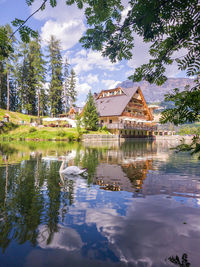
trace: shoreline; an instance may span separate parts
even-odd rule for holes
[[[116,135],[102,134],[84,134],[79,140],[75,138],[76,139],[72,140],[68,138],[46,138],[48,139],[36,137],[37,138],[21,138],[23,137],[18,138],[8,137],[4,137],[0,138],[0,142],[9,141],[28,141],[45,142],[49,141],[58,142],[62,141],[63,142],[76,142],[83,141],[81,142],[107,141],[114,141],[112,142],[121,141],[129,141],[135,140],[140,141],[138,140],[145,141],[168,140],[181,141],[185,140],[186,141],[192,141],[193,136],[184,136],[180,135],[166,136],[161,136],[143,137],[138,138],[138,137],[123,138]]]

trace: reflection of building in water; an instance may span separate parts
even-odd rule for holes
[[[146,176],[149,169],[153,170],[152,169],[152,159],[153,155],[156,155],[156,148],[152,142],[145,142],[137,143],[127,142],[122,144],[118,150],[108,150],[107,153],[103,154],[100,160],[101,163],[97,166],[96,173],[94,177],[94,183],[100,185],[101,188],[107,190],[117,191],[121,190],[130,192],[134,192],[141,188],[144,180],[146,179]]]
[[[113,164],[101,163],[97,166],[95,178],[94,176],[94,183],[100,185],[101,188],[106,190],[119,191],[121,190],[131,192],[135,192],[135,190],[140,189],[141,189],[143,182],[146,178],[147,173],[149,169],[152,169],[152,160],[144,159],[145,160],[140,160],[129,163],[122,163],[121,165]]]

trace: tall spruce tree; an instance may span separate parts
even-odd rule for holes
[[[76,75],[74,70],[72,69],[71,68],[70,76],[68,82],[68,87],[67,94],[69,97],[70,104],[70,108],[72,107],[76,100],[77,94],[77,92],[75,88],[76,88]]]
[[[7,110],[11,109],[10,108],[10,78],[12,77],[10,77],[12,65],[12,61],[14,57],[14,49],[12,52],[11,50],[6,60],[6,76],[7,88],[7,92],[6,96],[7,100],[6,107],[7,105]],[[9,36],[13,33],[12,29],[8,23],[5,27]],[[14,47],[14,44],[16,40],[14,36],[11,38],[9,38],[9,42],[12,47]]]
[[[29,59],[30,69],[31,71],[29,73],[30,81],[33,81],[30,85],[29,90],[32,94],[32,114],[36,114],[40,115],[40,105],[41,103],[44,109],[44,105],[42,104],[46,99],[45,91],[43,87],[44,87],[46,69],[45,68],[45,63],[46,63],[43,58],[43,53],[42,55],[40,41],[37,37],[36,39],[30,42],[29,45]],[[36,105],[38,106],[36,108],[35,104]]]
[[[59,40],[56,40],[54,36],[51,36],[51,37],[48,48],[49,49],[50,67],[50,76],[51,78],[49,92],[49,97],[51,113],[54,117],[57,114],[62,113],[63,109],[62,97],[63,87],[62,83],[63,79],[62,74],[62,58],[60,48],[60,44]]]
[[[9,106],[10,86],[10,72],[12,56],[14,51],[12,47],[15,40],[15,38],[10,38],[11,33],[12,35],[12,30],[9,24],[0,27],[0,107],[2,108],[6,108],[6,106],[9,110]],[[5,35],[3,39],[3,37],[4,33]]]
[[[98,115],[95,103],[94,98],[90,90],[87,97],[87,101],[84,109],[83,118],[84,125],[87,130],[97,130],[98,126]]]
[[[28,99],[27,95],[28,87],[27,89],[28,70],[28,44],[24,43],[20,43],[19,48],[19,62],[17,74],[18,92],[18,97],[19,101],[18,106],[18,111],[20,112],[24,111],[27,112],[26,107],[27,109],[28,103]]]
[[[66,114],[69,109],[69,99],[68,90],[69,74],[69,69],[70,63],[69,65],[68,60],[66,57],[64,65],[64,81],[63,85],[64,93],[63,91],[64,97],[64,111]]]

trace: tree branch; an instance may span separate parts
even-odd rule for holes
[[[14,31],[10,37],[11,39],[15,34],[15,33],[19,31],[31,17],[35,15],[37,12],[43,8],[45,4],[48,0],[44,0],[41,6],[28,17],[18,28]]]

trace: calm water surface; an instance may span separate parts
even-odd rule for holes
[[[88,145],[59,143],[6,143],[0,144],[0,267],[62,267],[129,266],[189,266],[200,267],[200,161],[186,153],[176,153],[169,149],[173,144],[166,142],[137,142],[93,144]],[[64,155],[66,166],[76,165],[88,169],[88,177],[68,177],[58,174]]]

